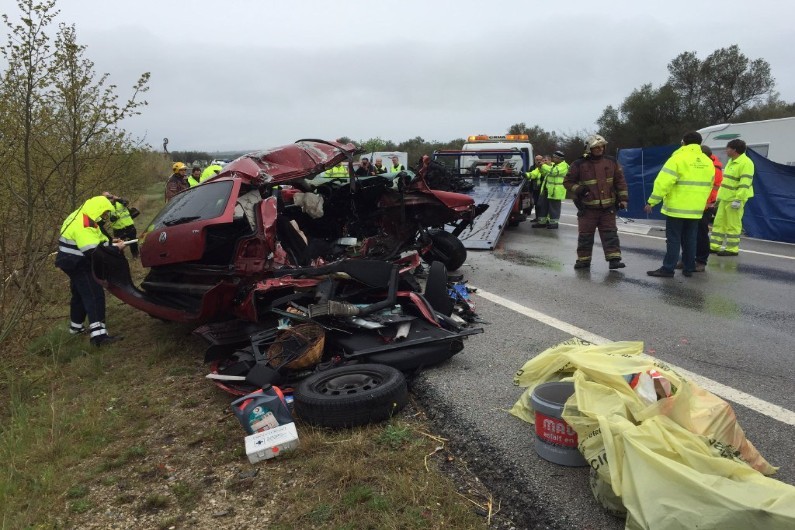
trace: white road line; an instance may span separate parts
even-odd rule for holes
[[[673,368],[683,376],[691,380],[703,388],[727,400],[732,401],[766,416],[786,424],[795,426],[795,412],[765,401],[746,393],[668,363]],[[474,294],[501,306],[587,341],[596,344],[606,344],[614,341],[587,331],[583,329],[499,296],[469,285],[477,290]]]

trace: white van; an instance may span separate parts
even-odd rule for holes
[[[734,124],[730,123],[715,125],[698,130],[702,137],[702,144],[706,145],[711,148],[714,154],[725,164],[727,160],[725,149],[727,142],[736,138],[745,141],[748,147],[771,160],[778,163],[790,165],[795,165],[795,117],[784,118]]]

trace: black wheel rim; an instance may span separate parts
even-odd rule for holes
[[[328,377],[321,380],[312,385],[312,390],[317,393],[330,396],[339,395],[348,395],[357,394],[373,390],[382,383],[382,378],[378,374],[372,373],[354,373]]]

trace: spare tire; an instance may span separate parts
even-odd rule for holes
[[[352,427],[386,420],[392,417],[408,403],[408,392],[406,380],[400,371],[387,365],[375,364],[355,364],[330,369],[311,375],[298,383],[294,390],[294,407],[296,415],[302,420],[313,425],[334,428]]]
[[[448,271],[454,271],[460,268],[465,262],[467,255],[467,251],[462,242],[454,235],[442,229],[430,229],[427,232],[432,241],[432,247],[426,253],[422,255],[422,259],[428,263],[435,261],[443,263]]]

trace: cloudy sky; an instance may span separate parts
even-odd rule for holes
[[[443,141],[478,133],[503,134],[511,124],[521,122],[564,134],[595,130],[595,121],[608,104],[616,105],[642,83],[662,84],[667,77],[667,64],[682,51],[695,51],[701,60],[717,49],[735,44],[749,57],[768,60],[783,100],[795,102],[795,71],[791,58],[795,44],[792,25],[795,3],[774,0],[705,2],[670,0],[665,2],[568,0],[555,2],[484,0],[337,0],[57,0],[58,21],[74,25],[98,73],[108,72],[123,98],[141,73],[152,72],[144,113],[125,123],[126,128],[158,149],[167,136],[170,150],[250,150],[292,142],[300,138],[379,138],[400,141],[415,137]],[[12,20],[19,12],[6,6]]]

